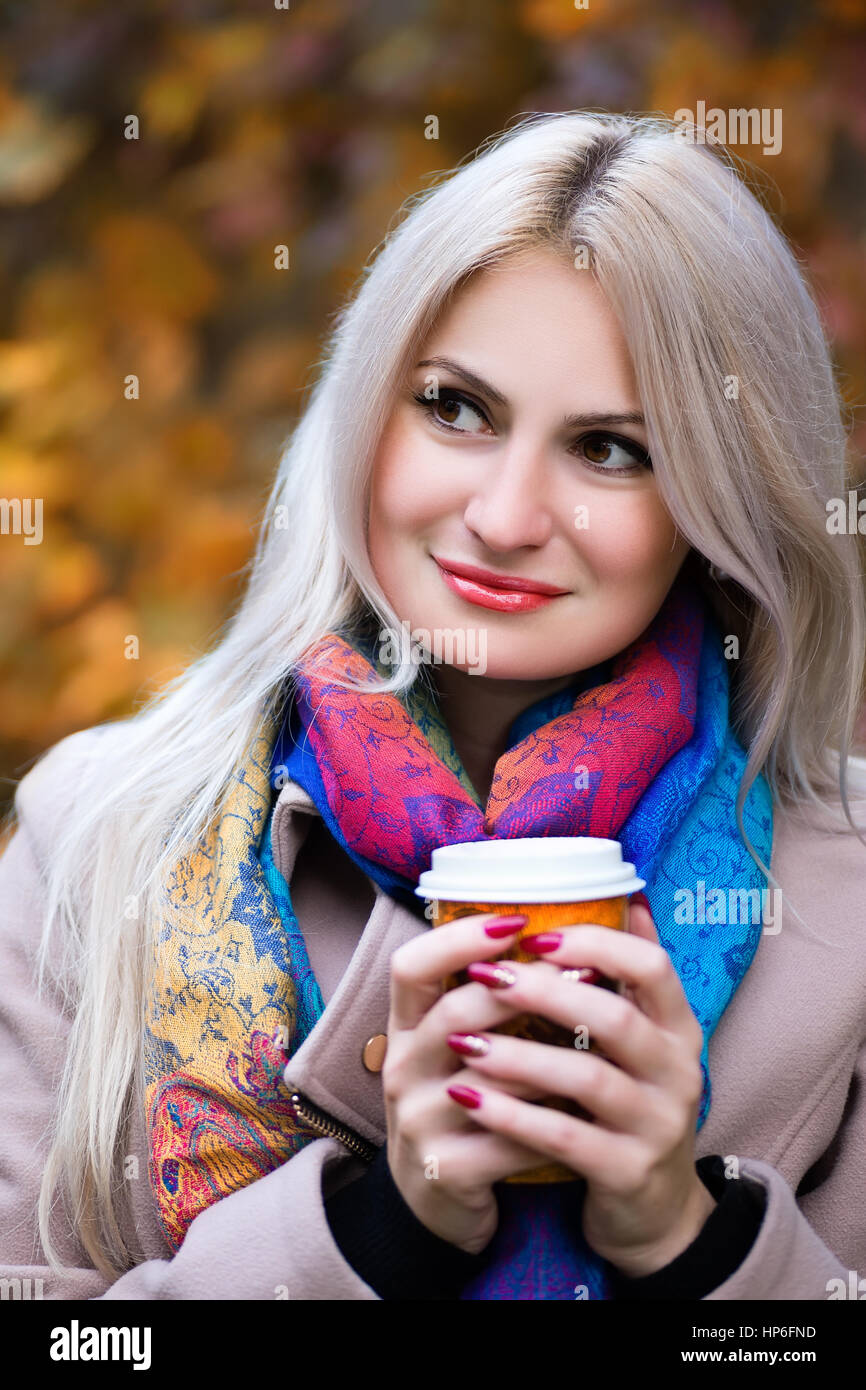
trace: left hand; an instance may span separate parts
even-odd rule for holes
[[[503,1017],[525,1013],[541,1015],[572,1030],[583,1024],[605,1055],[488,1032],[481,1035],[491,1044],[486,1055],[462,1060],[467,1069],[453,1077],[453,1083],[473,1088],[482,1098],[479,1106],[470,1110],[472,1121],[573,1169],[587,1181],[582,1230],[589,1245],[628,1277],[639,1277],[666,1266],[694,1240],[717,1203],[697,1175],[694,1151],[697,1117],[702,1091],[700,1057],[704,1038],[668,954],[660,944],[648,907],[632,902],[627,933],[588,924],[558,928],[562,944],[531,964],[506,961],[518,982],[490,992],[503,1004]],[[515,1082],[526,1096],[563,1096],[577,1100],[595,1119],[586,1120],[528,1102],[499,1087]],[[589,966],[626,986],[624,994],[561,978],[563,970]]]

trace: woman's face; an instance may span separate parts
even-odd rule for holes
[[[372,479],[368,543],[372,567],[391,605],[413,632],[463,634],[466,644],[440,636],[451,665],[502,680],[545,680],[566,676],[609,658],[635,639],[656,615],[689,549],[659,497],[652,469],[645,464],[647,440],[629,354],[619,326],[589,271],[576,269],[550,251],[532,251],[473,276],[451,304],[418,354],[377,450]],[[458,577],[448,566],[482,568],[500,579],[506,591]],[[547,597],[506,589],[517,578],[558,590]]]

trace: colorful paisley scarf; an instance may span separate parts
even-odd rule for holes
[[[404,698],[343,690],[328,677],[371,679],[382,670],[371,636],[325,635],[293,673],[294,700],[283,723],[266,713],[253,749],[211,831],[171,877],[171,919],[164,923],[145,1039],[151,1182],[163,1228],[176,1249],[197,1212],[283,1163],[316,1136],[295,1117],[282,1076],[284,1065],[324,1009],[285,885],[269,857],[269,817],[275,792],[288,776],[309,791],[337,843],[372,879],[416,914],[424,909],[413,890],[435,847],[459,841],[539,835],[613,835],[645,880],[657,930],[704,1032],[701,1127],[710,1109],[708,1040],[755,954],[762,930],[759,911],[719,914],[718,903],[759,903],[766,879],[749,856],[736,825],[735,801],[747,757],[729,725],[727,665],[720,633],[700,596],[680,578],[643,634],[615,658],[578,676],[572,686],[529,707],[513,724],[484,807],[471,785],[429,688],[421,679]],[[485,1271],[461,1294],[465,1300],[607,1298],[606,1266],[581,1239],[580,1209],[585,1183],[496,1184],[501,1217]],[[772,800],[766,780],[759,776],[746,799],[743,824],[759,856],[769,864],[772,845]]]

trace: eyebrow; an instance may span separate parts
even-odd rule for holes
[[[441,356],[416,362],[416,368],[427,367],[437,367],[460,377],[477,391],[501,406],[508,406],[508,399],[488,382],[455,361]],[[595,412],[591,413],[571,414],[563,417],[561,424],[564,428],[583,428],[589,426],[607,426],[621,424],[645,426],[645,418],[641,412]]]

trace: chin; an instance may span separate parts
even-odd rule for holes
[[[553,665],[528,657],[520,660],[512,651],[496,654],[490,651],[476,663],[465,661],[454,661],[434,664],[439,665],[447,664],[451,669],[458,670],[476,679],[480,679],[531,683],[563,678],[572,674],[578,669],[576,665],[563,668],[562,663]]]

